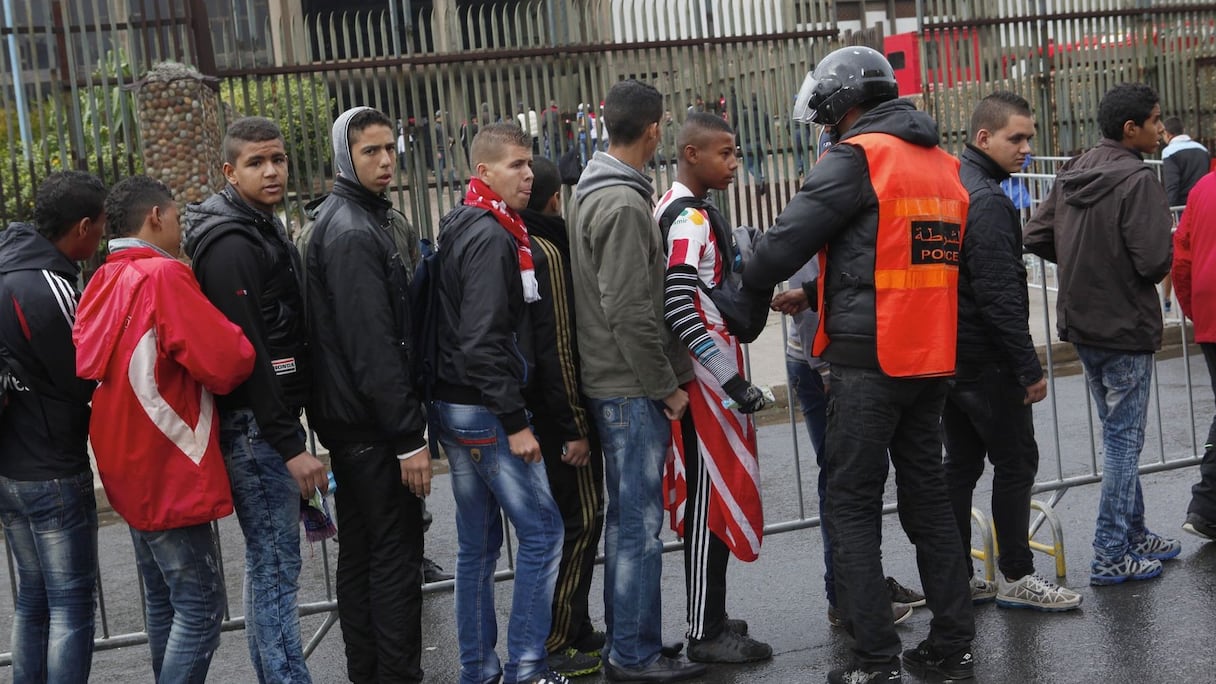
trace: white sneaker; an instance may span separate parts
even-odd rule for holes
[[[981,577],[973,575],[970,580],[970,590],[973,604],[980,604],[989,602],[993,600],[997,594],[997,584]]]
[[[1072,610],[1078,608],[1082,601],[1082,596],[1076,592],[1044,579],[1034,574],[1027,575],[1015,581],[1007,581],[1002,573],[998,573],[997,582],[997,593],[995,599],[998,606],[1009,608],[1028,608],[1041,611],[1056,612]]]

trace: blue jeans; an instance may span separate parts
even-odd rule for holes
[[[1085,370],[1086,379],[1102,425],[1104,459],[1103,463],[1102,486],[1094,543],[1095,554],[1099,559],[1116,561],[1126,554],[1130,545],[1143,539],[1147,532],[1144,522],[1144,504],[1138,468],[1141,451],[1143,447],[1154,356],[1150,353],[1130,353],[1077,344],[1076,349]]]
[[[797,397],[814,450],[818,469],[817,487],[820,528],[823,545],[825,595],[830,606],[836,606],[836,597],[831,542],[825,521],[825,504],[827,473],[825,465],[827,410],[827,397],[822,376],[807,361],[786,356],[786,365],[790,386]]]
[[[278,452],[263,440],[251,410],[243,409],[221,413],[221,445],[231,484],[235,509],[246,543],[244,591],[247,642],[259,683],[278,682],[297,684],[312,682],[303,655],[297,603],[298,581],[301,566],[299,521],[300,505],[299,489]]]
[[[219,644],[225,597],[224,580],[219,570],[219,552],[209,522],[188,527],[159,531],[141,531],[130,527],[136,558],[144,583],[147,630],[156,684],[204,684],[212,657]]]
[[[456,507],[458,542],[455,587],[455,604],[462,684],[497,682],[500,672],[506,684],[525,681],[547,669],[545,642],[550,631],[552,603],[564,535],[562,518],[551,494],[543,463],[527,463],[510,453],[507,434],[496,416],[483,406],[433,401],[437,437],[447,452]],[[504,511],[519,537],[507,647],[508,659],[504,668],[494,650],[497,638],[493,577],[503,540],[502,515]]]
[[[661,646],[661,598],[662,542],[659,537],[664,517],[662,480],[665,461],[671,441],[671,425],[657,401],[643,398],[590,399],[589,403],[600,436],[605,462],[605,481],[608,500],[604,537],[605,541],[604,599],[608,644],[605,651],[615,665],[627,668],[647,667],[659,657]]]
[[[93,650],[95,589],[97,581],[97,510],[91,471],[87,470],[79,475],[44,481],[19,481],[0,477],[0,516],[8,545],[15,560],[18,585],[12,636],[12,671],[14,684],[36,683],[75,684],[88,681]]]

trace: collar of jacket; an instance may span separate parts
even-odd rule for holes
[[[355,203],[377,215],[383,215],[393,206],[390,200],[382,194],[373,193],[360,184],[348,179],[343,176],[339,176],[335,180],[332,195]]]
[[[985,174],[999,182],[1007,179],[1012,175],[1001,167],[990,157],[984,152],[970,143],[966,143],[966,148],[962,155],[962,162],[966,164],[968,163],[979,167]]]

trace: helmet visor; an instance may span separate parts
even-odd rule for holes
[[[813,70],[808,72],[796,97],[792,116],[792,120],[802,123],[815,123],[816,110],[812,108],[811,101],[819,81],[815,78]]]

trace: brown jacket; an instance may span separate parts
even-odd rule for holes
[[[1151,352],[1161,348],[1162,318],[1156,286],[1170,271],[1173,221],[1162,185],[1140,154],[1111,139],[1104,139],[1093,148],[1062,165],[1050,193],[1024,230],[1024,244],[1029,251],[1058,264],[1057,324],[1060,340],[1125,352]]]

